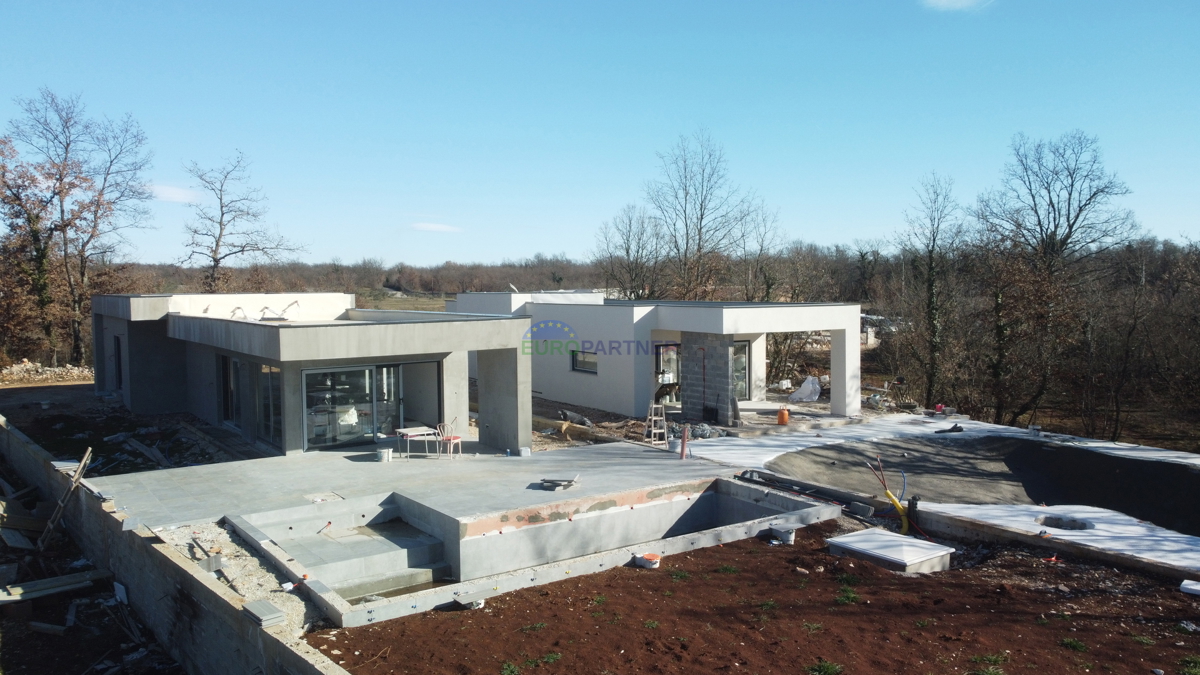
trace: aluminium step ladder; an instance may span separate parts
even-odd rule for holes
[[[666,417],[665,416],[665,406],[660,404],[651,403],[649,407],[649,411],[646,422],[646,434],[647,442],[657,448],[664,449],[668,448]]]

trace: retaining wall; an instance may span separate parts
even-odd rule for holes
[[[242,611],[243,599],[144,528],[123,530],[124,514],[112,512],[112,507],[82,485],[64,513],[64,526],[89,559],[99,567],[109,570],[126,587],[130,604],[163,647],[193,675],[347,675],[346,671],[279,626],[264,629],[256,625]],[[0,416],[0,453],[25,481],[38,487],[43,499],[58,499],[70,485],[70,477],[55,469],[52,456]]]

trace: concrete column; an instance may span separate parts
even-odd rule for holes
[[[750,341],[749,393],[751,401],[765,401],[767,392],[767,334],[763,333],[754,336]]]
[[[303,396],[301,367],[295,363],[282,363],[281,368],[282,436],[282,448],[287,455],[302,453],[305,443],[305,403]]]
[[[106,334],[104,328],[104,316],[100,314],[92,314],[92,337],[93,345],[92,349],[94,376],[94,391],[98,394],[107,393],[108,356],[110,350],[106,342]]]
[[[482,444],[497,449],[516,449],[520,447],[532,447],[532,438],[530,356],[521,355],[519,349],[498,349],[477,351],[479,398],[479,439]]]
[[[464,351],[450,352],[441,362],[441,413],[443,422],[454,423],[457,432],[465,431],[469,425],[469,394],[468,369],[468,352]],[[460,436],[465,436],[462,432]]]
[[[830,330],[831,344],[831,369],[830,376],[831,398],[831,414],[850,417],[861,413],[860,375],[860,342],[858,328],[850,329]]]

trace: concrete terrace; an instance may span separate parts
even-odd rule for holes
[[[669,483],[731,475],[736,469],[704,460],[680,461],[676,455],[633,444],[616,443],[538,453],[526,458],[489,454],[472,455],[470,446],[462,459],[427,458],[417,451],[411,460],[398,459],[380,464],[371,445],[365,450],[329,451],[87,479],[88,483],[132,517],[152,528],[216,521],[226,515],[252,513],[311,504],[316,496],[331,492],[348,499],[394,491],[452,517],[463,517]],[[580,475],[580,485],[564,493],[540,490],[541,478],[571,478]]]

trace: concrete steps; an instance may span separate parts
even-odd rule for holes
[[[451,570],[450,566],[442,560],[436,563],[396,571],[376,576],[356,579],[330,587],[349,602],[367,595],[388,595],[401,590],[418,590],[433,586],[435,582],[448,578]]]
[[[449,569],[444,562],[444,549],[441,541],[399,520],[339,530],[328,529],[319,533],[276,541],[280,546],[308,571],[310,575],[340,593],[342,588],[368,588],[358,595],[434,581],[447,576]]]

